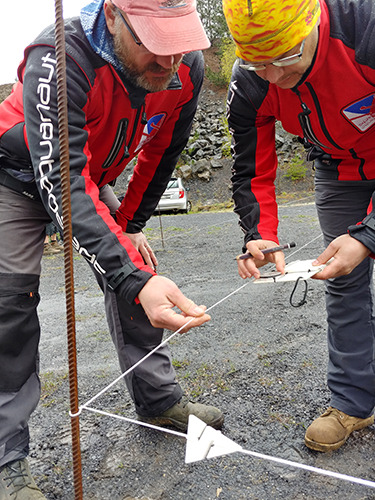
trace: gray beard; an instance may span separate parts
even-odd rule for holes
[[[118,36],[114,36],[113,39],[114,49],[116,56],[121,64],[123,73],[126,79],[135,86],[142,88],[150,92],[157,92],[165,90],[169,85],[175,73],[178,70],[179,64],[174,64],[169,78],[158,83],[149,81],[144,75],[137,72],[137,70],[132,68],[132,64],[128,59]],[[161,67],[155,63],[154,63],[153,69],[156,71]]]
[[[148,80],[142,75],[137,74],[133,72],[126,67],[125,67],[123,63],[121,62],[123,70],[125,76],[132,84],[136,86],[144,89],[150,92],[158,92],[166,89],[169,85],[173,77],[172,75],[166,82],[165,80],[159,84],[153,83]]]

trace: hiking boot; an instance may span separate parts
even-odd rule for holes
[[[59,247],[56,243],[56,246],[53,246],[52,243],[46,243],[45,242],[44,247],[43,255],[53,255],[61,253],[63,251],[61,247]]]
[[[218,430],[223,425],[224,417],[221,411],[213,406],[205,405],[192,402],[184,395],[181,400],[173,406],[160,415],[155,417],[147,417],[138,415],[138,419],[144,422],[159,426],[172,426],[182,431],[187,431],[189,415],[194,415],[208,425]]]
[[[306,446],[313,450],[325,452],[336,450],[344,444],[353,431],[362,429],[374,423],[374,415],[364,419],[347,415],[347,414],[330,406],[322,415],[315,420],[308,428],[305,435],[305,442]]]
[[[26,459],[15,461],[5,465],[0,470],[0,500],[46,500],[46,497],[42,493],[35,483],[31,475],[28,463]]]
[[[59,241],[55,240],[51,240],[50,244],[51,246],[55,251],[60,253],[64,251],[63,246]]]

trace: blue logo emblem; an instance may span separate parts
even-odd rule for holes
[[[139,150],[155,136],[161,127],[166,117],[166,113],[161,113],[151,117],[147,122],[144,128],[141,139],[135,151],[136,154]]]
[[[361,132],[365,132],[375,124],[375,94],[372,94],[354,103],[342,110],[342,113],[346,118],[355,128]]]

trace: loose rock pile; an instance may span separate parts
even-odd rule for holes
[[[194,178],[198,178],[206,181],[210,180],[214,170],[223,168],[223,158],[228,157],[230,153],[230,139],[225,116],[225,102],[221,99],[215,99],[215,93],[211,90],[203,90],[198,108],[196,113],[190,138],[187,145],[180,158],[183,163],[178,169],[178,175],[187,180]]]
[[[197,112],[195,116],[191,135],[187,145],[180,158],[183,164],[179,166],[175,174],[181,177],[185,180],[190,180],[196,178],[206,181],[210,180],[217,170],[223,168],[226,159],[230,158],[230,144],[231,138],[228,130],[226,118],[226,105],[225,98],[217,99],[214,91],[208,89],[202,91],[200,101]],[[280,163],[287,162],[289,158],[299,155],[303,156],[303,148],[296,138],[284,131],[278,122],[276,125],[276,148]]]

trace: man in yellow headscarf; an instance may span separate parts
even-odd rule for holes
[[[372,30],[374,18],[373,0],[223,0],[224,13],[236,46],[238,61],[234,68],[228,95],[228,121],[233,139],[233,196],[241,227],[245,233],[245,248],[254,258],[237,261],[241,278],[260,277],[259,267],[271,261],[281,273],[285,267],[283,252],[265,255],[260,250],[278,245],[278,223],[274,181],[276,177],[275,120],[279,120],[285,130],[299,137],[307,152],[307,159],[314,161],[317,212],[327,248],[316,260],[315,264],[329,264],[314,278],[325,280],[328,327],[328,385],[331,395],[330,407],[306,430],[305,442],[308,447],[320,451],[332,451],[342,446],[353,431],[367,427],[374,422],[375,388],[374,342],[375,322],[373,314],[372,275],[375,252],[375,212],[374,207],[375,175],[375,43]]]
[[[243,59],[253,61],[263,60],[267,58],[276,58],[282,54],[287,52],[303,40],[310,32],[320,17],[320,4],[315,0],[305,0],[293,2],[283,2],[272,0],[246,2],[242,1],[223,2],[226,19],[233,37],[236,43],[236,50],[237,56]]]

